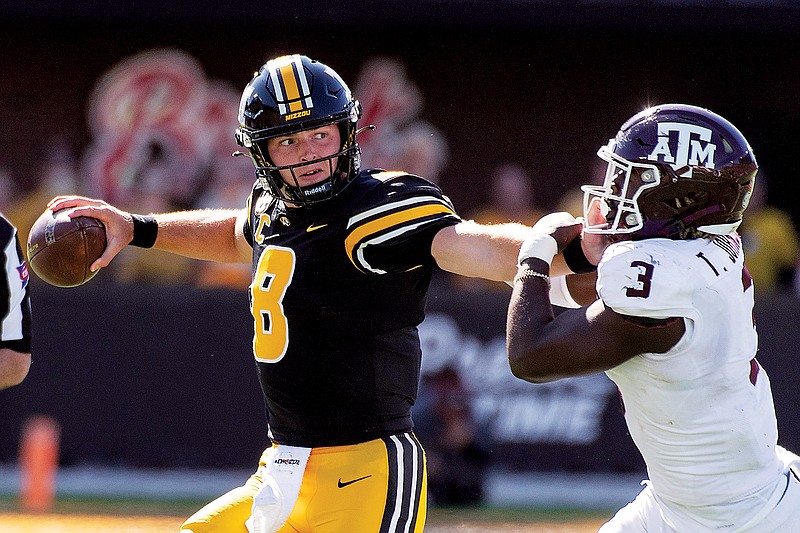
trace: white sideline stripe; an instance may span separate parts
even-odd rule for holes
[[[245,483],[254,470],[213,469],[189,470],[136,469],[109,467],[60,467],[56,477],[56,496],[120,497],[166,499],[164,498],[212,499]],[[15,465],[0,465],[0,495],[17,495],[20,490],[20,469]]]
[[[529,507],[533,508],[570,507],[581,509],[615,510],[632,501],[641,489],[640,482],[647,474],[591,473],[550,473],[510,472],[493,469],[486,476],[484,505],[491,507]],[[58,496],[88,497],[120,497],[166,499],[178,497],[211,500],[233,488],[243,485],[254,469],[135,469],[111,467],[60,467],[56,480]],[[0,497],[18,496],[20,488],[20,469],[14,464],[0,463]]]

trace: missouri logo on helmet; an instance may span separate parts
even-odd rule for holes
[[[300,55],[291,55],[273,59],[267,62],[266,70],[269,74],[272,83],[279,112],[284,121],[290,121],[310,115],[310,109],[314,107],[309,80],[303,67]]]

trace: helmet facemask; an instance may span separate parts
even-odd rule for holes
[[[349,118],[338,123],[342,142],[340,148],[336,153],[309,161],[305,161],[295,164],[279,166],[272,162],[267,146],[267,140],[280,135],[273,135],[255,140],[242,128],[236,129],[236,138],[240,145],[247,148],[256,170],[256,175],[263,187],[274,195],[292,204],[306,206],[329,200],[344,189],[358,172],[360,165],[360,148],[356,142],[355,122],[349,123]],[[327,162],[329,177],[318,183],[302,187],[299,183],[296,172],[301,171],[303,167],[323,162]],[[280,171],[289,171],[292,183],[287,183]],[[329,124],[314,124],[312,129]]]
[[[588,233],[605,234],[631,234],[641,229],[645,222],[637,200],[646,190],[656,187],[661,183],[661,172],[656,165],[631,162],[613,153],[613,139],[608,145],[601,148],[596,154],[608,164],[603,186],[586,185],[580,188],[584,191],[584,219],[588,220],[589,209],[594,199],[599,197],[601,210],[606,220],[603,224],[588,225],[585,229]]]

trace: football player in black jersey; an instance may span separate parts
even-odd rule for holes
[[[0,390],[21,383],[27,375],[31,364],[30,344],[31,326],[31,318],[29,288],[29,279],[26,261],[21,249],[16,228],[0,213],[0,243],[2,247],[2,263],[5,267],[5,275],[0,286]]]
[[[424,451],[412,432],[411,409],[416,399],[421,355],[417,327],[424,318],[426,295],[434,267],[467,276],[510,282],[515,275],[518,250],[530,228],[517,224],[485,226],[462,220],[438,187],[422,178],[397,171],[361,170],[357,137],[360,106],[336,71],[301,54],[274,58],[261,67],[242,93],[236,139],[254,163],[257,177],[245,209],[196,211],[142,216],[124,212],[100,200],[77,197],[59,197],[50,202],[50,209],[75,208],[71,216],[94,216],[106,223],[108,247],[92,268],[105,267],[126,244],[156,248],[196,258],[222,262],[252,262],[250,305],[254,322],[253,350],[265,399],[272,446],[264,452],[258,469],[246,484],[213,501],[185,522],[182,531],[344,533],[421,532],[426,518],[426,476]],[[552,267],[557,275],[570,273],[560,255]]]

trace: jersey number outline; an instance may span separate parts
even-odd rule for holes
[[[257,361],[267,363],[276,363],[284,357],[289,345],[289,323],[284,311],[283,301],[286,291],[293,280],[296,264],[296,257],[293,249],[277,246],[268,246],[262,251],[250,289],[251,313],[254,319],[253,353]]]
[[[650,294],[651,289],[654,266],[653,264],[638,260],[631,262],[630,266],[639,270],[639,274],[637,277],[638,287],[628,287],[626,290],[626,297],[633,297],[648,298]]]

